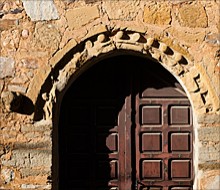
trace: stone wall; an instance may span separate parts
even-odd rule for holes
[[[56,105],[58,91],[62,92],[68,84],[71,76],[92,58],[106,55],[110,52],[117,49],[130,50],[157,60],[178,79],[185,89],[192,104],[194,112],[195,132],[194,150],[195,154],[195,181],[194,188],[204,190],[220,190],[220,121],[219,117],[220,107],[220,84],[219,80],[220,62],[220,24],[219,1],[192,1],[188,0],[162,1],[126,1],[68,0],[59,1],[45,0],[0,0],[0,138],[0,189],[52,189],[52,138],[55,115],[53,111]]]

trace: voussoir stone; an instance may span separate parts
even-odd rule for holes
[[[81,27],[82,26],[87,25],[85,24],[89,23],[95,19],[97,19],[99,16],[99,10],[97,6],[93,6],[91,7],[85,7],[72,9],[68,11],[67,10],[66,16],[69,28],[72,29],[77,29]]]

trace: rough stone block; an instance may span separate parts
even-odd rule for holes
[[[46,65],[39,70],[38,71],[35,75],[35,76],[31,82],[29,88],[27,92],[27,96],[33,101],[34,105],[36,101],[41,88],[41,87],[45,81],[46,77],[48,76],[51,71],[51,69],[50,65]]]
[[[50,184],[46,185],[42,185],[30,184],[22,184],[21,187],[21,189],[31,190],[36,189],[43,190],[47,190],[51,189],[51,185]]]
[[[198,137],[200,141],[208,141],[219,142],[220,140],[220,127],[205,127],[203,128],[199,128],[198,131]]]
[[[61,36],[58,30],[55,26],[56,25],[51,24],[37,23],[35,29],[33,43],[33,48],[37,49],[38,50],[42,50],[47,52],[52,53],[58,49],[61,38]]]
[[[192,43],[200,43],[204,41],[205,36],[205,32],[203,31],[198,31],[200,32],[194,31],[190,31],[185,29],[181,27],[171,27],[166,31],[168,32],[175,37],[184,41],[187,43],[191,44]]]
[[[49,149],[47,148],[52,147],[52,142],[50,138],[50,141],[44,141],[44,139],[40,139],[40,142],[33,143],[31,142],[22,142],[24,143],[18,142],[14,143],[14,144],[13,148],[16,149]]]
[[[0,79],[2,79],[6,77],[13,77],[15,72],[15,62],[12,58],[8,57],[0,57]]]
[[[53,0],[33,0],[22,0],[25,10],[27,14],[31,19],[33,21],[38,21],[47,20],[58,19],[59,17],[57,10],[54,4]]]
[[[13,78],[11,82],[11,83],[16,84],[24,84],[29,80],[27,75],[25,74],[27,73],[21,73],[20,75]]]
[[[198,131],[198,137],[201,145],[199,148],[199,163],[203,163],[213,161],[219,160],[220,144],[220,127],[206,127],[202,128],[199,128]]]
[[[194,4],[182,4],[179,10],[179,21],[181,25],[185,27],[189,27],[193,28],[200,27],[204,28],[208,26],[208,22],[206,12],[204,8],[201,4],[197,3],[199,4],[192,3]]]
[[[31,166],[34,167],[47,167],[51,166],[52,158],[51,151],[43,150],[45,151],[41,150],[35,150],[30,152],[30,156]]]
[[[203,115],[198,115],[197,118],[198,123],[205,124],[220,124],[220,115],[218,114],[201,114]]]
[[[96,26],[92,28],[91,29],[87,35],[84,37],[87,38],[92,37],[93,36],[107,31],[107,29],[105,25],[99,25],[101,26]]]
[[[20,171],[22,178],[25,178],[31,176],[47,175],[49,176],[51,173],[51,168],[49,167],[45,167],[43,168],[38,169],[28,168],[22,168]]]
[[[2,169],[1,172],[1,176],[3,179],[5,184],[7,184],[12,181],[13,181],[13,180],[15,177],[15,172],[13,170],[9,169],[5,168],[7,169]]]
[[[220,170],[220,165],[219,161],[208,161],[210,162],[199,163],[198,166],[199,170],[207,171],[214,170]]]
[[[133,0],[126,1],[122,0],[124,1],[103,1],[103,5],[102,5],[104,10],[105,10],[107,14],[109,19],[114,20],[133,20],[137,15],[140,12],[141,2],[137,1],[131,1]]]
[[[219,154],[220,148],[218,148],[211,146],[209,147],[203,147],[199,148],[199,163],[209,162],[219,160]],[[220,145],[220,144],[216,145],[219,147]]]
[[[2,19],[4,20],[0,20],[0,31],[7,30],[11,28],[12,28],[17,25],[17,21],[16,20],[6,19]]]
[[[19,85],[8,85],[8,90],[12,92],[20,92],[21,94],[25,94],[27,90],[27,87]]]
[[[51,151],[47,150],[27,150],[17,149],[19,150],[14,150],[12,151],[12,155],[10,160],[4,159],[4,155],[2,158],[2,164],[6,166],[13,167],[21,167],[25,168],[38,167],[50,167],[52,163],[52,158]]]
[[[219,47],[220,43],[220,33],[210,33],[212,34],[207,34],[205,40],[205,41],[211,45],[215,45]]]
[[[219,170],[211,170],[213,171],[208,171],[204,173],[203,174],[200,180],[200,185],[199,189],[204,190],[219,190],[220,188],[220,174]]]
[[[150,24],[167,25],[171,23],[171,9],[168,5],[162,4],[154,4],[156,5],[147,6],[145,7],[144,12],[144,17],[143,15],[144,22]]]
[[[38,60],[37,59],[26,57],[28,58],[23,58],[21,61],[22,67],[29,69],[37,69],[38,67]]]
[[[52,127],[52,126],[51,122],[47,121],[39,121],[41,122],[37,122],[34,124],[29,124],[21,126],[21,132],[23,133],[36,131],[34,132],[40,132],[51,131]]]
[[[62,48],[64,49],[59,50],[50,60],[49,64],[53,67],[55,67],[58,62],[73,48],[77,45],[77,42],[73,39],[72,39]]]
[[[209,183],[206,185],[206,189],[215,190],[219,190],[220,188],[220,175],[216,176],[215,176],[213,180]]]
[[[94,20],[99,17],[99,10],[97,6],[93,6],[91,7],[87,7],[77,8],[70,10],[67,11],[66,16],[69,28],[71,29],[75,29],[79,28],[84,25]]]
[[[27,151],[15,150],[14,150],[12,154],[11,159],[8,159],[10,160],[4,158],[4,156],[2,156],[2,164],[5,166],[13,167],[17,166],[26,167],[30,166],[29,157],[29,153]]]

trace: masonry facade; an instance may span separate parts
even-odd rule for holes
[[[0,84],[1,99],[0,104],[0,189],[57,189],[59,181],[58,163],[59,151],[54,151],[58,146],[58,124],[62,99],[66,91],[83,72],[90,69],[92,65],[116,55],[130,55],[147,58],[159,64],[175,77],[184,90],[191,104],[193,121],[193,167],[194,172],[193,189],[208,190],[215,190],[220,189],[220,121],[219,117],[220,107],[220,84],[219,80],[220,62],[220,51],[219,47],[220,41],[219,9],[220,5],[219,1],[191,1],[187,0],[169,1],[105,1],[85,0],[77,1],[69,0],[63,1],[41,0],[37,1],[19,0],[14,1],[0,0]],[[118,70],[117,63],[113,69]]]

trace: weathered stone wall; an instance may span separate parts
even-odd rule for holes
[[[220,121],[219,117],[220,107],[220,84],[219,80],[220,62],[220,12],[220,1],[201,1],[178,0],[172,1],[128,1],[118,0],[112,1],[82,0],[78,1],[68,0],[59,1],[45,0],[0,0],[0,138],[0,189],[52,189],[52,136],[54,125],[54,118],[53,109],[56,104],[57,92],[64,90],[71,76],[93,57],[98,57],[117,49],[131,50],[157,60],[178,79],[185,89],[192,104],[194,112],[195,134],[194,150],[195,154],[195,189],[208,190],[220,190]]]

